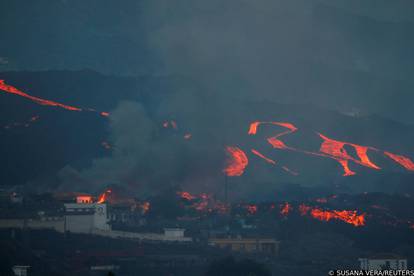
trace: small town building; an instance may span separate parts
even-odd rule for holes
[[[393,254],[380,254],[372,257],[366,258],[360,258],[358,259],[360,263],[360,268],[363,270],[385,270],[389,269],[394,270],[406,270],[407,268],[407,259]]]

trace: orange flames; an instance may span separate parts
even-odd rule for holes
[[[247,167],[248,163],[248,159],[246,155],[242,150],[237,147],[226,146],[226,150],[229,157],[227,161],[227,165],[225,169],[222,171],[228,176],[239,176],[243,174],[246,167]]]
[[[211,211],[214,209],[220,210],[224,208],[223,207],[220,203],[214,202],[214,201],[209,194],[203,193],[197,195],[193,195],[188,192],[184,191],[185,192],[177,192],[177,195],[186,200],[187,201],[191,202],[190,208],[194,209],[201,212],[207,211]]]
[[[113,192],[109,189],[107,190],[99,196],[98,200],[97,201],[98,204],[104,203],[106,202],[109,195],[110,194]]]
[[[8,93],[17,95],[28,99],[36,103],[41,105],[59,107],[67,110],[74,111],[82,111],[84,110],[78,107],[67,105],[49,100],[43,99],[38,97],[32,96],[10,85],[6,84],[4,80],[0,80],[0,90],[2,90]],[[101,112],[100,115],[105,116],[109,116],[109,112]],[[88,109],[86,110],[90,110],[92,109]]]

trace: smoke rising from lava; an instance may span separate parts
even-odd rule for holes
[[[248,1],[198,1],[177,6],[177,2],[165,1],[144,4],[143,20],[151,30],[147,41],[157,58],[162,61],[158,74],[174,76],[173,88],[156,95],[151,95],[151,103],[157,102],[149,107],[133,102],[124,102],[119,104],[110,120],[111,137],[109,141],[113,148],[111,156],[94,160],[90,168],[66,168],[60,175],[66,185],[74,185],[72,181],[64,175],[65,170],[79,182],[81,187],[101,187],[109,182],[123,183],[143,192],[157,191],[165,186],[182,185],[199,192],[222,185],[223,148],[227,145],[237,144],[247,154],[253,149],[244,147],[247,140],[239,130],[253,119],[262,118],[282,120],[270,112],[256,116],[257,109],[249,109],[249,102],[309,103],[334,109],[360,103],[360,98],[349,96],[345,90],[329,91],[324,87],[325,80],[320,80],[317,86],[309,88],[303,83],[312,82],[309,78],[315,71],[315,66],[322,74],[325,67],[340,65],[340,70],[354,66],[336,53],[347,53],[349,45],[343,36],[326,47],[332,50],[329,54],[325,51],[314,53],[321,47],[310,48],[308,41],[314,41],[315,30],[322,26],[327,33],[336,33],[335,27],[319,22],[313,13],[315,5],[307,1],[299,1],[302,9],[297,9],[298,3],[275,1],[256,2]],[[305,153],[287,146],[286,135],[297,131],[293,125],[278,125],[289,130],[268,139],[275,150],[289,150],[296,153]],[[274,162],[291,175],[300,173],[300,166],[291,167],[280,160],[276,153],[271,155],[261,148],[254,147],[255,154],[270,163]],[[354,173],[348,165],[350,158],[329,153],[320,152],[316,150],[308,155],[333,158],[342,165],[346,176]],[[371,160],[367,159],[365,147],[356,148],[360,160],[353,158],[366,167],[373,168]],[[314,124],[332,125],[332,119],[325,117]],[[182,140],[188,130],[195,135],[184,145]],[[320,60],[326,56],[328,65],[320,66]],[[166,130],[162,125],[169,121]],[[177,122],[178,128],[170,122]]]
[[[221,169],[223,162],[223,155],[222,148],[208,147],[205,138],[200,141],[190,142],[181,135],[176,135],[176,130],[171,132],[163,126],[163,123],[150,117],[146,109],[140,103],[124,101],[109,116],[111,134],[108,140],[112,147],[110,156],[95,159],[90,167],[77,169],[69,166],[61,170],[59,174],[61,181],[61,189],[73,189],[75,185],[77,189],[96,191],[109,184],[116,183],[124,186],[142,195],[157,193],[169,187],[180,186],[198,190],[209,189],[209,185],[219,177],[222,177]]]

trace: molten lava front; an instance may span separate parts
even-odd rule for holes
[[[404,156],[395,154],[388,152],[384,152],[385,156],[386,155],[396,162],[402,166],[406,169],[412,171],[414,171],[414,162],[412,161],[408,158]]]
[[[276,161],[273,160],[265,156],[256,150],[254,149],[250,150],[252,151],[252,153],[258,156],[263,159],[267,162],[271,164],[276,165]]]
[[[331,211],[322,210],[318,208],[315,208],[310,210],[310,214],[312,217],[322,221],[329,221],[333,219],[336,219],[341,220],[349,224],[351,224],[355,226],[361,226],[365,225],[365,214],[358,215],[356,211],[349,211],[345,210],[339,211],[335,210]]]
[[[245,153],[240,148],[236,147],[227,146],[226,149],[229,158],[227,161],[227,165],[224,170],[224,173],[229,176],[239,176],[243,174],[246,167],[247,167],[248,163],[248,159]]]
[[[58,107],[71,111],[83,111],[83,109],[78,107],[67,105],[49,100],[43,99],[38,97],[32,96],[10,85],[6,84],[4,80],[0,80],[0,90],[3,90],[4,92],[20,96],[30,100],[36,103],[41,105]],[[100,115],[105,117],[109,116],[109,112],[101,112]],[[85,109],[89,111],[95,111],[92,109]]]
[[[316,134],[323,140],[318,151],[309,151],[287,145],[284,141],[280,140],[281,137],[295,132],[299,129],[295,125],[286,122],[268,121],[263,122],[259,121],[255,121],[249,126],[248,134],[253,136],[257,134],[260,126],[265,125],[276,126],[288,129],[265,139],[267,143],[271,145],[273,149],[296,152],[312,156],[327,158],[335,160],[341,165],[344,172],[342,176],[351,176],[356,174],[349,166],[350,162],[375,170],[380,170],[381,168],[370,160],[368,153],[369,151],[382,154],[400,165],[408,171],[414,171],[414,162],[407,157],[380,150],[370,146],[364,146],[348,142],[341,141],[330,138],[320,133]],[[225,171],[228,176],[238,176],[242,175],[244,170],[248,164],[246,155],[240,148],[227,147],[227,152],[232,156]],[[261,152],[255,149],[250,149],[253,154],[261,158],[272,165],[276,165],[276,161],[266,156]],[[356,158],[350,155],[344,147],[349,146],[356,150]],[[293,175],[299,175],[291,170],[286,166],[282,166],[283,169]]]

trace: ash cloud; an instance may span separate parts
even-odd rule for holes
[[[161,121],[150,117],[147,110],[138,102],[125,101],[120,103],[110,116],[110,122],[112,153],[109,157],[95,159],[90,167],[78,170],[69,166],[61,170],[58,175],[61,180],[60,190],[73,189],[76,182],[77,189],[82,190],[96,191],[113,184],[121,185],[132,191],[141,195],[153,194],[172,187],[192,188],[192,190],[215,189],[210,187],[221,174],[222,156],[221,149],[207,146],[203,137],[199,137],[198,142],[187,141],[183,137],[180,124],[178,130],[164,129]]]
[[[402,1],[387,3],[383,2],[370,9],[368,5],[350,1],[248,1],[191,1],[168,1],[164,0],[144,4],[143,22],[151,29],[147,36],[149,48],[161,63],[159,72],[166,75],[179,74],[197,82],[209,95],[213,94],[221,101],[232,101],[236,99],[248,101],[261,100],[292,104],[308,104],[324,108],[346,112],[356,109],[365,114],[376,114],[412,125],[414,116],[408,103],[413,100],[411,92],[414,86],[410,76],[414,63],[405,61],[414,55],[411,50],[414,44],[407,31],[414,23],[414,14],[406,11],[412,5]]]
[[[98,0],[46,1],[3,0],[0,4],[0,8],[7,11],[7,17],[3,17],[0,26],[4,42],[0,46],[0,52],[14,62],[3,66],[5,70],[92,69],[109,74],[138,75],[162,75],[179,74],[189,78],[210,93],[229,98],[270,100],[279,102],[309,104],[346,112],[355,108],[369,114],[377,114],[403,122],[413,124],[414,114],[410,105],[413,100],[413,88],[412,73],[414,69],[413,54],[414,41],[411,34],[414,22],[413,2],[404,0],[386,1],[368,1],[350,0],[346,1],[314,0],[273,1],[267,0],[190,1],[174,0],[115,1],[109,0],[102,3]],[[24,47],[29,41],[31,47]]]
[[[94,160],[90,168],[79,170],[67,168],[60,173],[64,183],[72,183],[69,177],[80,179],[95,189],[112,182],[131,186],[143,193],[153,193],[163,187],[177,184],[202,190],[207,187],[217,186],[222,176],[220,172],[223,161],[222,145],[236,140],[248,123],[250,118],[245,106],[252,102],[271,102],[293,104],[307,104],[345,112],[349,110],[363,110],[365,114],[376,113],[410,123],[414,117],[408,103],[412,97],[406,92],[414,86],[403,71],[413,66],[401,63],[409,54],[404,44],[404,31],[397,34],[398,42],[382,46],[374,31],[385,27],[384,41],[391,37],[394,30],[413,23],[396,22],[394,17],[367,15],[370,11],[364,10],[356,12],[347,5],[330,5],[325,1],[221,1],[217,0],[205,1],[160,0],[143,2],[138,8],[140,29],[136,33],[129,27],[122,32],[128,36],[145,40],[145,52],[156,65],[150,71],[161,78],[165,76],[179,76],[169,91],[149,96],[156,105],[149,106],[136,102],[122,102],[112,113],[110,127],[113,150],[112,156]],[[179,134],[163,133],[161,126],[162,120],[175,119],[181,129],[186,128],[194,135],[191,143],[186,143]],[[142,52],[137,51],[131,60],[139,60]],[[397,91],[390,90],[397,83]],[[376,51],[371,54],[374,44]],[[324,118],[330,126],[329,118]],[[386,67],[389,61],[393,65]]]

